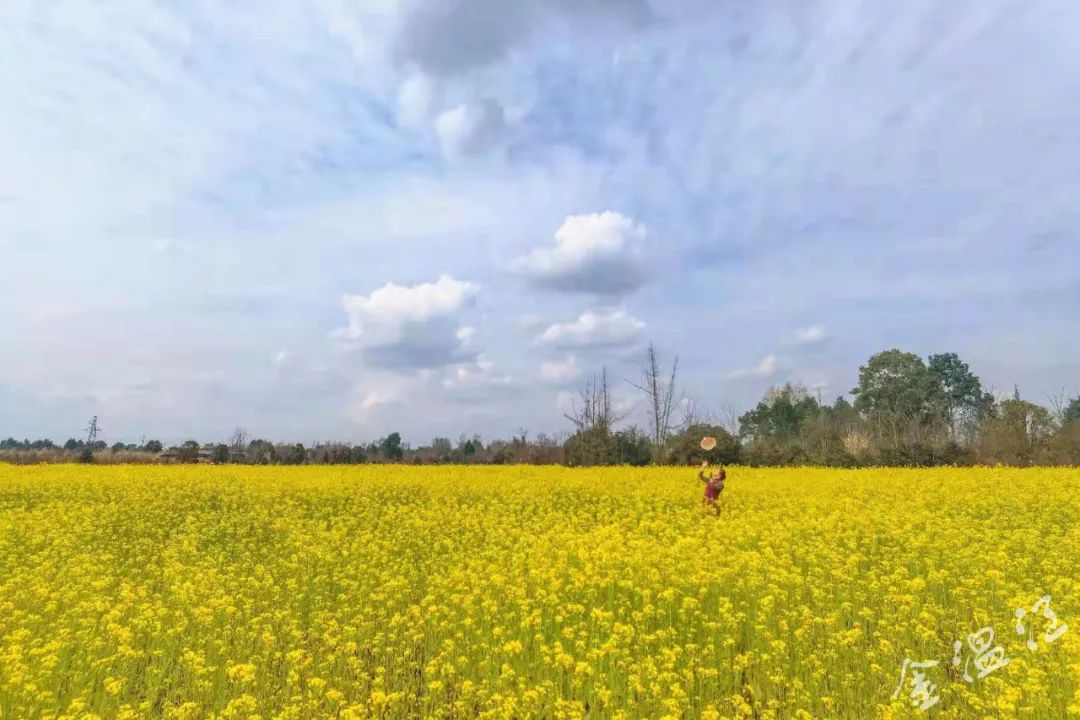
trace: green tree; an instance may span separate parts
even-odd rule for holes
[[[838,397],[832,406],[822,405],[818,413],[804,420],[800,427],[798,443],[801,453],[796,457],[799,461],[814,465],[833,466],[850,466],[856,464],[857,459],[847,447],[846,441],[849,436],[858,432],[861,426],[861,419],[858,413],[844,397]]]
[[[223,443],[216,443],[211,450],[211,460],[217,464],[226,464],[229,460],[229,446]]]
[[[162,443],[158,440],[151,440],[146,442],[144,446],[144,450],[148,452],[157,453],[162,452],[163,448]]]
[[[694,423],[668,440],[666,459],[668,463],[676,465],[697,465],[704,459],[715,465],[733,464],[739,460],[739,441],[723,427],[702,423]],[[699,446],[703,437],[715,437],[718,445],[712,450],[706,451]]]
[[[980,416],[980,411],[984,406],[984,394],[979,378],[971,372],[969,366],[960,359],[956,353],[929,355],[927,369],[936,382],[944,405],[943,409],[953,437],[970,432]]]
[[[948,404],[939,379],[917,355],[893,349],[873,355],[859,370],[859,385],[851,392],[856,396],[854,406],[865,420],[868,435],[877,461],[889,465],[929,465],[953,461],[955,446],[949,439],[949,423],[946,416]]]
[[[186,440],[178,449],[180,459],[184,462],[196,462],[199,456],[200,444],[194,440]]]
[[[819,413],[820,409],[818,402],[801,386],[788,383],[783,386],[771,388],[754,409],[743,414],[739,419],[740,433],[745,440],[771,441],[781,443],[789,443],[796,440],[803,422]]]
[[[618,463],[618,447],[614,436],[606,424],[600,423],[578,431],[569,437],[564,444],[565,461],[568,466],[587,466],[612,465]]]
[[[380,441],[379,446],[379,453],[382,458],[394,462],[398,462],[402,460],[404,454],[401,437],[398,432],[392,432]]]
[[[306,451],[302,443],[297,443],[287,447],[281,455],[283,464],[294,465],[305,464],[307,457]]]
[[[647,435],[641,432],[635,427],[629,427],[614,433],[615,454],[617,464],[625,464],[633,466],[646,466],[652,461],[653,457],[652,443]]]
[[[982,446],[981,454],[985,460],[1025,466],[1032,464],[1037,458],[1054,432],[1054,423],[1049,411],[1045,407],[1020,399],[1018,391],[1014,398],[1000,402],[997,417],[988,423],[981,442]]]
[[[450,461],[452,456],[453,448],[452,444],[449,438],[443,437],[435,437],[432,442],[432,454],[436,463],[446,463]]]
[[[1064,409],[1062,419],[1064,424],[1075,422],[1080,422],[1080,395],[1071,400]]]
[[[1048,437],[1054,431],[1054,425],[1049,411],[1042,406],[1017,398],[1002,401],[1000,408],[1000,416],[1002,421],[1027,437],[1029,442],[1036,443]]]
[[[937,378],[918,355],[893,349],[873,355],[867,363],[859,368],[859,385],[851,391],[856,397],[854,407],[865,416],[886,416],[917,419],[924,421],[931,421],[945,404],[943,394]]]

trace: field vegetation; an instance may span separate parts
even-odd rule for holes
[[[701,486],[686,469],[406,466],[321,467],[0,465],[0,717],[23,720],[117,718],[628,718],[1033,718],[1055,720],[1080,713],[1080,472],[1073,469],[731,469],[719,519],[700,507]],[[980,679],[971,665],[953,665],[954,644],[989,626],[1009,663]],[[907,683],[895,699],[904,660],[939,663],[923,671],[940,698],[927,715],[912,705]],[[1043,615],[1030,614],[1036,649],[1014,630],[1016,609],[1029,608],[1044,594],[1068,631],[1047,643]]]

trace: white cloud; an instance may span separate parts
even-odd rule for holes
[[[513,263],[512,268],[538,285],[564,291],[591,293],[601,295],[618,295],[631,292],[641,286],[647,277],[645,269],[645,245],[648,235],[645,228],[617,212],[609,211],[595,214],[568,216],[555,234],[555,247],[538,248]]]
[[[349,319],[349,325],[335,333],[336,337],[357,342],[363,347],[365,358],[372,365],[389,368],[434,368],[470,360],[477,355],[474,347],[475,327],[460,324],[458,316],[467,306],[478,290],[474,284],[444,275],[434,282],[405,286],[390,283],[367,295],[345,295],[343,305]]]
[[[792,333],[791,340],[792,344],[804,346],[820,345],[830,339],[830,335],[826,329],[819,325],[814,325],[799,329]]]
[[[574,356],[570,355],[563,360],[542,363],[540,369],[540,375],[543,380],[553,383],[563,383],[580,377],[582,371]]]
[[[462,104],[439,115],[435,124],[436,131],[445,156],[454,159],[466,156],[483,154],[498,145],[507,131],[506,119],[502,106],[495,100],[489,98],[475,104]]]
[[[757,365],[751,368],[741,369],[730,373],[729,377],[733,379],[754,378],[759,378],[763,379],[772,377],[776,375],[778,362],[777,358],[773,353],[765,356],[759,361]]]
[[[622,310],[608,310],[606,311],[585,311],[575,322],[550,325],[536,340],[536,344],[562,348],[589,348],[620,347],[632,344],[639,340],[645,324]]]
[[[514,377],[506,373],[496,371],[495,363],[485,354],[480,354],[472,364],[455,367],[440,383],[446,399],[455,402],[489,403],[498,397],[516,393],[521,390],[521,386]]]
[[[403,399],[396,389],[376,389],[365,394],[360,404],[360,409],[364,411],[370,411],[382,406],[393,404],[400,403]]]
[[[344,335],[352,339],[357,339],[371,333],[372,329],[384,324],[411,321],[424,321],[456,313],[476,291],[475,285],[466,281],[459,281],[450,276],[442,275],[437,281],[411,286],[389,283],[367,295],[346,295],[343,300],[345,310],[349,317],[349,327],[344,330]]]
[[[435,85],[427,76],[420,74],[411,76],[403,82],[398,91],[397,104],[398,120],[403,126],[417,129],[427,127],[427,121],[431,117],[437,98],[437,89]]]

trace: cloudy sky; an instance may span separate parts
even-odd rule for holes
[[[559,408],[585,375],[607,365],[615,379],[631,377],[645,342],[681,359],[685,387],[706,409],[747,408],[769,385],[795,379],[831,398],[853,387],[859,363],[881,348],[959,352],[988,385],[1042,399],[1061,388],[1080,393],[1080,38],[1075,0],[769,0],[754,3],[707,0],[266,0],[257,3],[5,1],[0,8],[0,256],[0,435],[66,438],[97,413],[108,440],[222,438],[236,425],[279,440],[370,440],[397,428],[416,445],[438,434],[566,430]]]

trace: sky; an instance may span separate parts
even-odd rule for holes
[[[396,430],[415,446],[438,436],[566,433],[565,409],[587,376],[606,366],[627,422],[643,422],[643,404],[631,385],[648,342],[679,363],[681,389],[717,416],[750,408],[771,384],[800,382],[829,401],[855,386],[859,365],[876,351],[958,352],[989,388],[1041,401],[1058,392],[1080,394],[1080,33],[1080,7],[1073,0],[909,0],[770,0],[754,3],[707,0],[330,0],[49,2],[8,0],[0,8],[0,285],[0,436],[73,438],[97,415],[106,441],[223,439],[238,425],[259,437],[285,441],[369,441]]]

